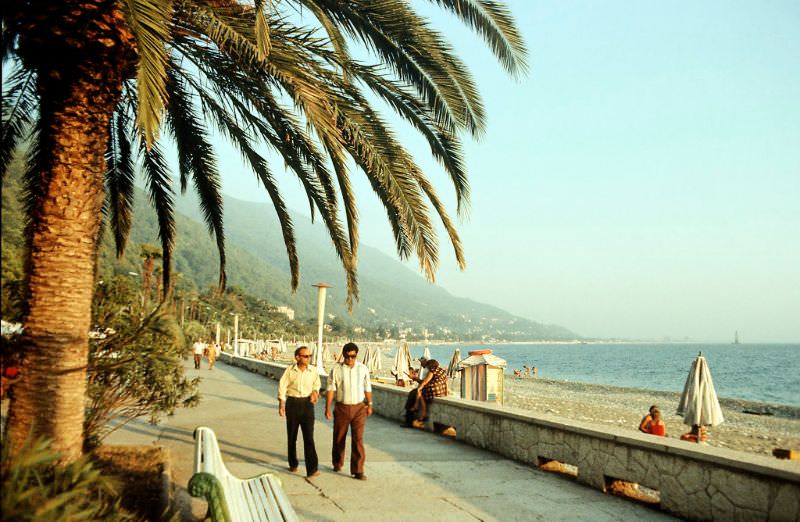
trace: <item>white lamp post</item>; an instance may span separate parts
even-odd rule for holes
[[[323,350],[324,313],[327,287],[328,289],[332,286],[321,282],[311,286],[318,288],[318,340],[317,349],[315,352],[314,363],[317,367],[320,375],[328,375],[324,369]]]

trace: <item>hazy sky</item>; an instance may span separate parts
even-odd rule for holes
[[[666,336],[705,341],[730,341],[736,329],[745,341],[800,341],[800,2],[600,2],[544,2],[521,0],[509,2],[529,47],[531,71],[518,82],[505,75],[479,39],[423,2],[424,12],[430,12],[475,74],[489,115],[487,133],[478,141],[464,139],[472,192],[470,215],[459,227],[467,255],[467,271],[459,272],[445,243],[437,283],[454,294],[487,302],[536,321],[560,324],[586,336],[660,339]],[[393,254],[393,241],[382,210],[365,182],[359,184],[363,242]],[[452,190],[421,139],[400,124],[397,128],[454,212]],[[225,192],[240,199],[265,200],[251,173],[235,175],[237,161],[233,155],[222,158]],[[306,200],[285,173],[284,189],[291,207],[306,214]]]

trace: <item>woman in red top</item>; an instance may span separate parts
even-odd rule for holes
[[[658,408],[654,408],[651,413],[652,419],[649,424],[647,428],[647,433],[654,435],[665,437],[666,435],[666,426],[664,422],[661,418],[661,413]]]

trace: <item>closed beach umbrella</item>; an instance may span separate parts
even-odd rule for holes
[[[454,351],[452,356],[448,365],[447,372],[448,378],[454,378],[458,375],[459,369],[459,364],[461,360],[460,349],[456,348]]]
[[[408,373],[411,362],[410,354],[407,343],[403,346],[398,348],[397,354],[396,354],[393,367],[391,373],[399,380],[408,380]]]
[[[429,347],[425,346],[424,352],[421,358],[427,360],[431,360],[431,356],[430,352]],[[424,367],[420,369],[419,375],[419,379],[424,379],[429,371]]]
[[[679,402],[677,413],[684,417],[684,424],[703,426],[716,426],[724,422],[723,414],[717,397],[708,365],[704,357],[700,354],[693,362],[682,393]]]

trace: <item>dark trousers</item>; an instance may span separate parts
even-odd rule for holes
[[[332,462],[335,468],[343,468],[348,427],[351,433],[351,447],[350,474],[364,473],[365,453],[363,442],[363,436],[367,418],[367,405],[363,403],[352,405],[346,405],[336,402],[334,408]]]
[[[288,444],[288,463],[291,468],[297,468],[299,463],[296,448],[298,428],[302,430],[306,471],[309,476],[318,470],[318,458],[315,447],[314,438],[314,424],[315,420],[314,407],[309,398],[302,398],[286,397],[286,420]]]
[[[412,421],[417,418],[417,412],[412,410],[416,404],[417,396],[417,388],[412,388],[408,393],[406,402],[405,407],[405,425],[410,427],[412,425]]]
[[[202,354],[194,354],[194,361],[195,369],[199,369],[200,367]]]

